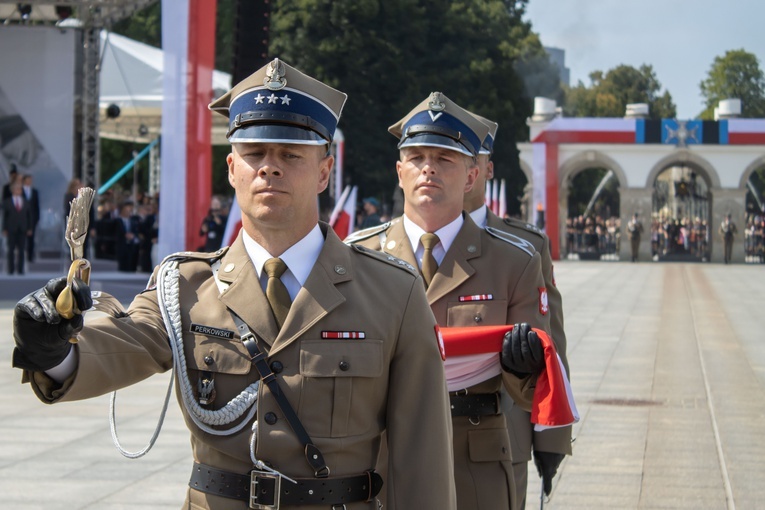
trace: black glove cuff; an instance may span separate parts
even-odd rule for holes
[[[56,352],[51,352],[46,355],[39,353],[35,353],[32,360],[17,347],[14,348],[12,358],[12,366],[19,369],[39,372],[43,372],[54,368],[63,362],[69,354],[72,344],[70,342],[64,350]]]

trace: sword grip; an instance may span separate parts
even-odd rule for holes
[[[91,268],[89,261],[85,259],[76,259],[70,266],[69,272],[67,276],[67,285],[58,296],[56,300],[56,311],[65,319],[71,319],[76,314],[80,314],[83,312],[78,309],[72,290],[72,282],[75,276],[79,278],[85,283],[89,284]],[[74,337],[69,340],[72,344],[77,342],[77,338]]]

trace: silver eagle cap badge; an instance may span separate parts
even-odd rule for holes
[[[444,110],[446,106],[441,93],[439,92],[433,92],[431,94],[428,106],[430,110],[439,112]]]
[[[266,77],[264,80],[264,85],[270,90],[275,91],[280,90],[286,86],[287,82],[285,76],[286,74],[286,70],[283,63],[276,57],[273,61],[268,64],[266,71]]]

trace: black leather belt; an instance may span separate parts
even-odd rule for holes
[[[322,505],[328,508],[343,508],[344,504],[360,501],[370,502],[381,490],[383,483],[381,476],[371,470],[358,475],[340,478],[296,478],[294,483],[273,474],[255,470],[246,475],[228,472],[195,462],[189,484],[192,489],[223,497],[245,501],[252,509],[278,509],[280,504],[291,505]]]
[[[482,394],[466,394],[450,393],[450,399],[451,413],[452,417],[461,416],[483,416],[500,414],[500,397],[499,393]]]

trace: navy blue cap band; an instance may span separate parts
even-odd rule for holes
[[[430,110],[417,113],[410,118],[403,127],[403,135],[399,147],[404,146],[407,138],[416,136],[428,133],[451,139],[462,145],[473,155],[477,155],[480,147],[480,140],[475,134],[472,129],[457,118],[446,112],[435,113]],[[448,144],[446,148],[453,148],[453,144]]]

